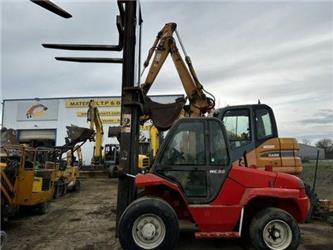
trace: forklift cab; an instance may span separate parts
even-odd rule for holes
[[[182,188],[185,196],[190,203],[207,203],[213,200],[218,193],[231,167],[228,147],[224,128],[222,123],[217,118],[183,118],[176,123],[168,133],[167,137],[164,142],[155,162],[152,168],[152,172],[177,184]]]

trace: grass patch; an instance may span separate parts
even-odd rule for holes
[[[316,192],[318,195],[320,199],[328,199],[333,200],[333,160],[320,160],[318,164],[317,177],[316,188]],[[308,185],[312,186],[314,180],[315,168],[316,161],[310,161],[306,163],[303,163],[303,171],[301,175],[301,177],[305,183],[310,184]]]

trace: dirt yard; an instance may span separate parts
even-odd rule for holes
[[[21,215],[11,220],[4,228],[8,235],[7,249],[89,249],[121,249],[118,241],[115,237],[115,214],[117,187],[117,180],[104,178],[90,178],[81,180],[81,193],[71,193],[52,202],[49,213],[45,215]],[[324,249],[333,249],[333,227],[328,224],[319,222],[309,224],[301,225],[302,238],[302,242],[299,249],[315,250]],[[245,249],[242,245],[240,240],[195,240],[191,234],[182,232],[177,249],[212,249]]]

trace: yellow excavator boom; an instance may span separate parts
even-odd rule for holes
[[[102,160],[102,156],[103,148],[102,144],[103,142],[103,133],[104,135],[103,129],[102,120],[101,120],[97,106],[94,101],[95,100],[90,100],[87,113],[87,120],[90,124],[90,129],[94,130],[95,132],[95,148],[93,158],[94,162],[98,161],[97,162]]]
[[[144,94],[146,95],[154,82],[160,70],[169,54],[171,55],[184,89],[189,100],[189,108],[185,108],[184,111],[185,116],[192,116],[196,117],[201,116],[213,109],[215,105],[214,97],[212,98],[206,96],[205,92],[207,93],[199,81],[191,62],[190,58],[187,54],[176,29],[176,23],[167,23],[158,34],[151,49],[150,49],[146,60],[144,64],[144,68],[148,67],[150,60],[154,54],[154,57],[145,81],[141,86]],[[180,54],[173,37],[173,33],[176,33],[177,37],[185,55],[185,62]]]

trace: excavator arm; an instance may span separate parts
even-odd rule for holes
[[[102,157],[102,153],[103,149],[102,145],[103,141],[103,128],[102,121],[100,117],[98,109],[94,101],[95,100],[90,100],[87,113],[87,120],[90,124],[90,129],[95,131],[95,148],[93,158],[93,163],[101,163]]]
[[[214,97],[212,98],[206,96],[205,92],[207,93],[199,81],[191,62],[190,58],[186,53],[176,29],[176,23],[167,23],[158,34],[151,49],[150,49],[146,60],[144,64],[144,68],[148,67],[150,60],[154,54],[154,57],[145,81],[141,86],[141,87],[145,96],[146,95],[154,82],[168,55],[170,54],[172,58],[180,78],[189,101],[189,106],[184,106],[184,116],[198,117],[203,115],[213,109],[215,105]],[[175,32],[177,36],[185,55],[185,63],[176,45],[175,39],[172,37]]]

